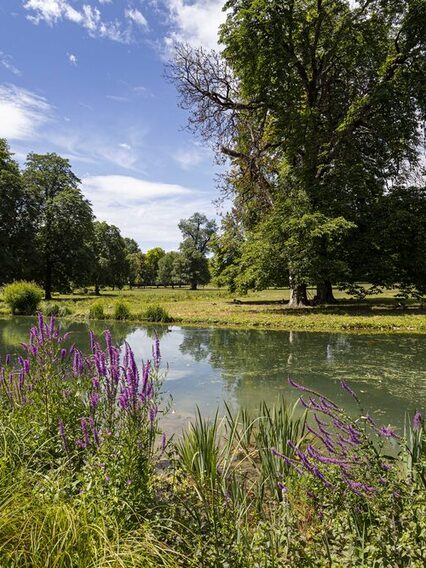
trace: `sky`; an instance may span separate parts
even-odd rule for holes
[[[206,145],[185,129],[186,113],[178,107],[176,89],[164,80],[164,65],[175,41],[185,41],[194,46],[217,49],[217,30],[224,17],[222,10],[223,0],[0,0],[0,137],[6,138],[20,163],[24,165],[26,155],[31,151],[39,153],[55,152],[69,159],[74,171],[82,181],[82,191],[92,204],[96,217],[118,226],[124,236],[134,238],[144,251],[155,246],[170,250],[177,248],[180,238],[177,222],[198,210],[213,218],[218,212],[215,202],[219,194],[215,179],[220,170]]]

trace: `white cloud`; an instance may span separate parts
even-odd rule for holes
[[[23,140],[35,137],[40,126],[50,119],[51,107],[45,99],[31,92],[13,85],[0,85],[0,137],[4,137],[13,140]]]
[[[166,38],[166,43],[170,45],[176,42],[183,42],[188,43],[195,47],[203,46],[210,49],[218,49],[218,29],[221,23],[225,22],[225,14],[222,10],[224,2],[223,0],[198,0],[190,3],[186,0],[168,0],[166,3],[169,13],[170,20],[173,28],[171,32]]]
[[[195,210],[200,210],[212,216],[213,207],[208,200],[196,191],[179,185],[148,181],[134,177],[126,176],[110,175],[112,176],[94,176],[83,179],[83,190],[86,196],[92,202],[94,212],[98,219],[107,221],[119,227],[123,235],[136,239],[144,249],[154,246],[162,246],[167,249],[177,248],[180,238],[180,232],[177,226],[180,219],[191,216]]]
[[[70,63],[75,66],[77,65],[78,60],[75,54],[69,53],[68,54],[67,53],[68,57]]]
[[[133,8],[133,9],[130,8],[125,11],[125,16],[130,20],[137,25],[146,29],[148,28],[148,24],[146,19],[142,13],[137,9]]]
[[[12,57],[0,51],[0,65],[15,75],[19,76],[21,73],[19,69],[13,64],[13,60]]]
[[[116,41],[126,43],[130,42],[130,36],[129,29],[123,29],[119,21],[106,22],[102,20],[100,9],[89,4],[84,4],[81,10],[76,9],[66,0],[26,0],[23,7],[31,13],[26,17],[35,24],[39,24],[42,20],[50,26],[64,20],[72,22],[81,26],[86,29],[91,37],[103,37]]]

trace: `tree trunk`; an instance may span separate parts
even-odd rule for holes
[[[197,290],[197,282],[193,282],[195,281],[191,282],[190,289],[193,290]]]
[[[45,277],[45,300],[51,300],[52,298],[52,268],[50,263],[49,260],[46,264]]]
[[[95,295],[98,296],[100,295],[100,291],[99,284],[97,281],[95,284]]]
[[[325,281],[317,284],[317,288],[316,295],[314,299],[314,304],[333,304],[338,303],[333,294],[332,285],[330,281]]]
[[[297,285],[293,287],[290,287],[290,299],[287,307],[295,308],[308,306],[309,302],[307,298],[307,288],[305,284]]]

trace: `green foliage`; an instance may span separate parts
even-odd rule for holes
[[[11,378],[0,383],[0,565],[39,568],[47,566],[102,568],[109,566],[152,568],[235,568],[275,568],[283,566],[414,566],[423,566],[426,558],[426,455],[425,418],[419,413],[407,421],[403,439],[390,426],[379,426],[364,412],[356,394],[344,383],[342,388],[359,403],[359,415],[350,417],[330,399],[303,386],[292,384],[301,391],[308,414],[288,407],[282,399],[272,408],[263,403],[253,415],[244,410],[207,420],[199,412],[187,431],[175,442],[158,440],[161,384],[158,365],[160,351],[155,343],[153,363],[135,374],[134,355],[126,345],[124,357],[105,331],[105,347],[92,335],[90,356],[82,353],[57,331],[54,321],[45,322],[41,315],[31,331],[31,344],[26,344],[25,355],[14,362],[5,361],[0,374]]]
[[[425,201],[414,196],[424,191],[420,124],[426,109],[422,75],[425,71],[425,4],[423,0],[387,2],[371,0],[365,2],[300,0],[284,3],[279,0],[229,0],[225,3],[226,19],[220,30],[221,53],[178,45],[167,75],[177,86],[183,107],[190,110],[188,126],[210,142],[230,165],[222,180],[227,194],[233,201],[233,215],[243,230],[244,252],[239,245],[230,247],[232,232],[225,226],[213,264],[215,278],[232,286],[246,289],[277,285],[277,281],[286,282],[301,296],[309,283],[323,290],[333,282],[389,282],[398,273],[407,284],[423,285],[425,280],[420,259],[424,254]],[[400,187],[408,196],[391,197]],[[422,189],[410,187],[414,178]]]
[[[100,320],[105,319],[104,306],[102,302],[97,301],[97,302],[92,303],[89,308],[89,319],[98,320]]]
[[[167,311],[161,306],[157,304],[148,306],[141,315],[141,317],[144,321],[155,322],[169,323],[173,321],[173,319]]]
[[[90,268],[93,258],[90,243],[93,237],[93,215],[90,203],[83,196],[79,187],[80,180],[73,173],[68,160],[55,154],[29,154],[27,160],[23,178],[36,212],[36,246],[39,264],[33,267],[38,280],[43,282],[46,299],[51,300],[52,290],[67,291],[71,290],[71,282],[76,285],[84,285],[90,281]]]
[[[8,285],[3,288],[3,300],[10,308],[13,314],[31,315],[35,314],[40,303],[43,297],[43,290],[33,282],[19,281]]]
[[[113,310],[113,318],[117,320],[127,320],[131,319],[131,313],[127,303],[120,299],[119,300],[115,302]]]
[[[20,278],[25,279],[32,279],[31,269],[37,259],[35,248],[35,224],[33,203],[24,185],[18,163],[14,161],[8,145],[5,139],[0,138],[0,283],[9,282]]]
[[[48,317],[52,316],[56,317],[59,316],[60,311],[60,307],[59,304],[51,303],[45,303],[42,308],[42,311],[44,315]]]
[[[93,248],[96,259],[94,273],[95,290],[98,295],[102,286],[117,286],[120,290],[128,280],[129,272],[129,264],[126,251],[126,243],[117,227],[103,222],[95,221],[94,226],[94,233]]]
[[[145,257],[145,263],[144,284],[151,285],[156,285],[158,278],[158,269],[160,260],[165,256],[166,252],[160,247],[156,247],[147,251]]]

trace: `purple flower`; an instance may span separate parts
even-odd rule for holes
[[[346,382],[342,380],[340,383],[342,389],[347,391],[356,401],[359,405],[359,399],[355,392],[354,392]]]
[[[89,396],[89,403],[90,407],[94,410],[96,409],[100,401],[100,397],[101,398],[99,393],[95,391],[92,391]]]
[[[10,354],[6,354],[5,359],[5,364],[8,365],[10,364],[11,360],[11,356]]]
[[[152,349],[154,364],[155,367],[158,368],[160,364],[161,359],[160,344],[160,343],[158,335],[156,335]]]
[[[68,450],[68,446],[66,437],[65,432],[65,427],[63,422],[60,418],[58,422],[59,429],[59,433],[62,440],[63,445],[65,450],[67,451]]]
[[[390,426],[386,427],[384,426],[380,428],[379,427],[378,431],[383,437],[388,438],[399,438],[399,437]]]
[[[162,435],[161,446],[162,452],[164,452],[166,447],[166,435],[164,432]]]
[[[415,431],[419,431],[422,427],[423,420],[420,412],[416,412],[413,419],[413,430]]]

